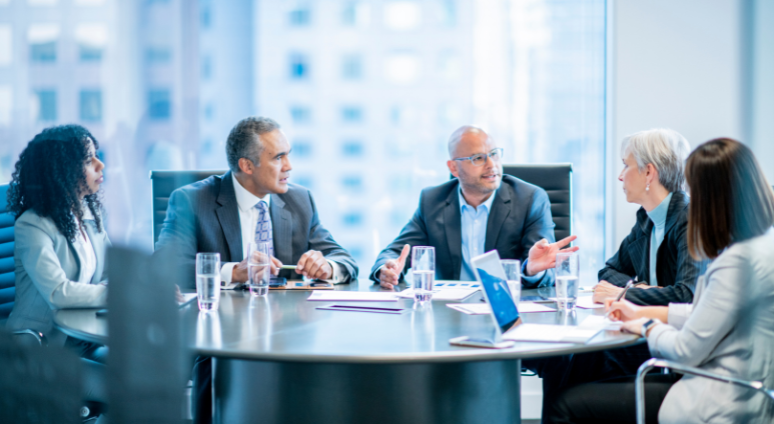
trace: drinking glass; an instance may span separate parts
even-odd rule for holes
[[[196,258],[196,286],[199,309],[202,311],[217,311],[220,297],[220,253],[197,253]]]
[[[575,309],[578,294],[579,282],[579,254],[572,252],[561,252],[556,254],[556,265],[555,269],[556,275],[556,281],[555,285],[556,291],[557,305],[559,310],[567,311],[571,311]]]
[[[415,303],[422,305],[431,300],[435,273],[435,251],[434,247],[420,246],[414,246],[412,250],[412,269],[414,284],[413,288],[414,292]]]
[[[505,259],[500,261],[506,277],[509,290],[510,290],[512,298],[517,307],[520,301],[521,287],[521,265],[519,260],[511,259]]]
[[[270,244],[267,242],[249,242],[248,263],[248,279],[250,293],[255,296],[264,296],[268,294],[271,275],[270,270],[271,259],[270,254]]]

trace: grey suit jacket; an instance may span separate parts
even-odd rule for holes
[[[417,211],[395,240],[379,254],[369,277],[378,282],[378,269],[389,260],[397,258],[404,244],[415,246],[434,246],[436,250],[436,279],[459,280],[462,263],[461,213],[458,192],[459,183],[456,178],[448,182],[422,191]],[[512,176],[504,175],[501,186],[496,193],[488,219],[485,240],[485,251],[496,249],[502,259],[518,259],[522,261],[522,269],[526,268],[529,250],[535,243],[544,238],[553,243],[555,239],[554,228],[548,196],[544,190]],[[523,279],[523,284],[528,288],[554,285],[554,270],[547,270],[538,281]],[[406,270],[411,266],[410,259],[406,261]]]
[[[167,251],[179,260],[181,278],[180,283],[181,287],[195,288],[195,255],[199,252],[219,252],[222,262],[240,262],[243,258],[241,230],[237,201],[230,171],[222,176],[214,176],[178,189],[171,194],[165,220],[156,247],[156,251]],[[343,265],[344,281],[357,279],[358,267],[349,253],[334,241],[330,233],[321,225],[311,193],[307,189],[290,183],[289,190],[283,194],[272,194],[270,213],[272,221],[275,256],[285,264],[295,264],[305,252],[311,249],[321,251],[325,258]],[[284,271],[282,275],[288,278],[301,278],[292,272]]]
[[[110,244],[106,231],[98,232],[94,220],[84,220],[84,227],[94,249],[96,258],[96,269],[90,284],[78,283],[81,260],[74,247],[57,228],[51,218],[41,217],[32,210],[26,210],[16,221],[14,226],[15,238],[15,249],[14,253],[16,293],[14,306],[6,324],[11,330],[31,329],[45,333],[50,344],[59,345],[64,343],[65,335],[54,328],[53,314],[56,309],[87,307],[105,307],[107,303],[107,286],[99,283],[107,283],[106,249]]]
[[[658,325],[651,330],[647,341],[653,356],[672,360],[710,372],[743,379],[760,381],[769,388],[774,387],[774,260],[774,228],[764,235],[734,244],[724,251],[709,267],[705,276],[699,278],[692,308],[684,304],[669,304],[669,325]],[[753,390],[722,382],[686,375],[670,389],[659,411],[659,423],[774,423],[774,403],[764,395]]]

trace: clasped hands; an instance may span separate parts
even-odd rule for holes
[[[309,279],[323,279],[321,280],[331,279],[333,275],[333,271],[331,266],[320,251],[313,250],[309,250],[301,256],[296,265],[296,273],[300,274]],[[247,258],[235,265],[232,271],[232,281],[237,282],[246,282],[248,279],[248,261]],[[279,274],[280,268],[284,265],[281,261],[275,257],[271,256],[269,261],[271,269],[271,273],[275,276]],[[266,263],[265,258],[256,258],[256,262],[261,263]],[[259,252],[255,254],[261,255]]]
[[[556,263],[556,254],[560,252],[574,252],[580,249],[576,246],[561,250],[578,237],[573,235],[554,243],[549,243],[545,238],[539,241],[530,248],[527,265],[526,274],[530,276],[551,268],[554,268]],[[401,273],[404,268],[406,260],[410,251],[410,245],[405,244],[398,258],[387,261],[381,268],[379,274],[380,287],[388,289],[393,289],[399,282]]]

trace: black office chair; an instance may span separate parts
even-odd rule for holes
[[[547,192],[551,206],[552,217],[555,224],[555,237],[557,241],[572,235],[572,164],[566,163],[564,164],[535,164],[503,165],[504,173],[518,178],[524,181],[542,188]]]
[[[152,183],[153,211],[152,219],[153,231],[153,242],[154,246],[158,240],[163,224],[165,218],[170,195],[175,189],[207,178],[214,175],[223,175],[228,171],[222,170],[188,170],[186,171],[150,171],[150,178]]]

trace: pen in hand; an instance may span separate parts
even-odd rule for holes
[[[634,279],[630,279],[627,283],[624,288],[619,294],[616,299],[615,302],[617,302],[621,301],[624,297],[629,288],[633,286],[633,285],[636,281],[636,276]],[[609,310],[605,313],[604,318],[606,319],[609,317],[610,313],[613,310]]]

